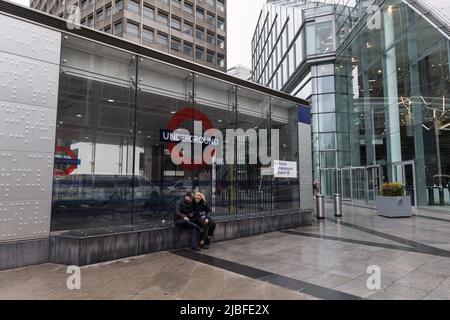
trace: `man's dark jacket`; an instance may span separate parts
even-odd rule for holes
[[[191,204],[186,202],[184,198],[182,198],[176,202],[176,208],[174,217],[174,221],[183,220],[188,214],[192,214],[194,212]]]

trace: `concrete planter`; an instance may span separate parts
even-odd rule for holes
[[[412,217],[412,213],[411,198],[408,196],[398,197],[394,197],[378,196],[376,202],[377,214],[380,216],[392,218],[408,217]]]

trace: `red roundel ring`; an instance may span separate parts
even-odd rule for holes
[[[74,151],[67,147],[60,146],[56,146],[55,153],[58,154],[64,155],[64,154],[70,157],[71,159],[76,160],[77,156]],[[77,164],[72,164],[69,166],[64,170],[55,169],[55,176],[57,177],[70,175],[76,168],[77,170]]]

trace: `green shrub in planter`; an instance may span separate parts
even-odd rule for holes
[[[382,196],[391,197],[400,197],[404,195],[404,192],[405,188],[403,184],[399,183],[384,183],[381,189],[381,194]]]
[[[411,217],[412,215],[411,200],[410,196],[404,196],[405,188],[403,184],[399,183],[387,183],[382,186],[381,191],[381,195],[377,197],[376,202],[377,210],[377,214],[384,217],[394,218],[407,217]]]

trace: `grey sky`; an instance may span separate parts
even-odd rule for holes
[[[251,66],[251,39],[263,4],[266,0],[228,0],[228,48],[227,52],[228,60],[228,67],[232,67],[239,64],[249,67]],[[29,5],[29,0],[9,0],[24,5]]]
[[[255,29],[262,5],[267,1],[264,0],[228,0],[228,48],[227,52],[228,60],[228,68],[240,64],[251,68],[251,42],[254,30]]]

